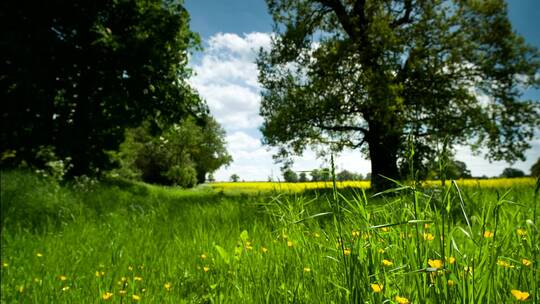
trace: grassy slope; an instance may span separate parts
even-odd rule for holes
[[[117,181],[109,181],[93,185],[61,186],[22,172],[3,172],[1,180],[2,262],[1,302],[48,303],[96,303],[107,291],[114,294],[110,300],[117,303],[133,301],[133,294],[150,303],[195,303],[208,302],[245,303],[262,302],[279,303],[290,302],[321,303],[366,301],[377,303],[400,296],[420,303],[491,303],[512,301],[511,288],[529,292],[531,298],[537,296],[537,263],[534,258],[540,243],[532,224],[539,222],[534,216],[533,187],[520,187],[507,193],[502,189],[481,190],[477,189],[464,190],[462,194],[471,229],[465,224],[458,191],[419,193],[408,190],[386,198],[365,199],[362,193],[347,196],[335,203],[329,195],[238,195],[226,195],[205,187],[188,191]],[[444,256],[457,258],[454,264],[447,263],[444,271],[426,272],[429,258],[444,260]],[[370,287],[374,282],[385,286],[380,293],[374,293]],[[431,223],[405,223],[416,218]],[[528,234],[520,237],[515,234],[519,227]],[[523,257],[533,262],[530,266],[522,265]],[[383,229],[369,227],[400,223]],[[494,233],[493,237],[483,238],[486,230]],[[467,265],[474,269],[472,273],[462,271]],[[391,261],[392,265],[382,266],[383,259]],[[448,287],[449,278],[456,284]]]

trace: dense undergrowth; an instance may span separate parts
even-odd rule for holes
[[[418,189],[399,185],[390,193],[375,196],[360,189],[295,193],[266,192],[249,194],[214,190],[208,185],[187,191],[116,180],[59,184],[26,172],[12,171],[1,174],[1,302],[6,303],[96,303],[102,301],[164,303],[452,303],[510,303],[521,300],[538,301],[538,255],[540,243],[538,233],[538,212],[534,186],[521,186],[483,189],[478,187],[462,188],[450,182],[450,187]]]

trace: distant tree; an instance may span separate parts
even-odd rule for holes
[[[356,179],[356,174],[347,170],[343,170],[336,174],[336,180],[341,181],[352,181]]]
[[[307,148],[330,144],[332,149],[354,148],[366,152],[372,162],[372,187],[377,191],[394,186],[387,178],[400,179],[398,163],[407,148],[407,137],[412,134],[416,148],[417,162],[432,158],[443,138],[449,138],[448,147],[458,144],[470,144],[476,151],[485,150],[490,160],[521,160],[540,123],[538,102],[520,100],[522,88],[539,87],[540,55],[536,47],[528,44],[512,27],[507,15],[508,9],[504,0],[474,1],[439,0],[435,1],[391,0],[380,1],[352,0],[267,0],[276,31],[270,50],[261,52],[258,61],[260,82],[263,88],[260,114],[264,120],[261,128],[265,143],[279,148],[278,157],[286,158],[303,153]]]
[[[313,169],[310,174],[311,176],[311,181],[315,182],[323,180],[322,179],[322,178],[320,170],[316,169]]]
[[[501,176],[502,177],[508,178],[523,177],[525,176],[525,174],[522,170],[509,167],[511,168],[505,168],[502,173]]]
[[[299,177],[298,181],[301,182],[307,182],[307,176],[305,172],[301,172],[299,175]]]
[[[536,162],[537,163],[533,164],[530,170],[531,170],[531,176],[535,177],[540,178],[540,157],[539,157]]]
[[[437,162],[431,162],[430,165],[431,167],[429,171],[425,176],[430,179],[441,179],[444,172],[444,179],[453,180],[463,178],[471,178],[472,176],[470,171],[464,162],[456,160],[451,157],[446,160],[442,169]],[[441,169],[444,170],[441,174]],[[420,179],[424,179],[421,176]]]
[[[206,106],[186,82],[191,72],[187,65],[189,51],[199,47],[199,37],[189,29],[189,15],[181,1],[145,0],[99,1],[64,0],[52,1],[33,1],[3,0],[0,5],[0,24],[2,28],[0,58],[0,97],[2,101],[0,119],[0,155],[12,150],[17,152],[8,162],[2,162],[2,166],[11,166],[23,161],[36,166],[41,165],[35,154],[44,146],[51,146],[59,159],[71,158],[70,175],[96,174],[110,168],[114,165],[106,151],[116,150],[124,138],[124,129],[138,127],[147,117],[160,117],[163,122],[176,123],[189,114],[199,115],[207,111]]]
[[[368,172],[365,177],[365,180],[371,180],[371,172]]]
[[[213,174],[211,173],[209,173],[208,176],[207,181],[210,182],[215,182],[215,178]]]
[[[285,182],[298,182],[298,177],[297,173],[290,169],[286,169],[283,173],[283,177]]]
[[[320,177],[321,181],[331,181],[332,179],[331,173],[330,169],[326,168],[324,168],[320,170]]]
[[[232,174],[230,178],[231,181],[234,182],[239,182],[237,181],[241,178],[236,174]]]
[[[152,123],[148,121],[138,128],[126,130],[126,141],[121,144],[119,153],[112,153],[120,164],[119,173],[125,177],[130,178],[140,177],[144,182],[164,184],[175,184],[185,187],[190,187],[197,183],[203,183],[207,174],[215,171],[222,166],[229,164],[233,160],[226,150],[225,135],[224,131],[214,119],[208,116],[198,121],[192,118],[186,119],[180,123],[175,124],[156,134],[152,135]]]
[[[357,173],[356,175],[355,173],[354,180],[359,181],[363,180],[364,178],[364,177],[361,173]]]

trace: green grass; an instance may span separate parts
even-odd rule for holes
[[[512,189],[419,189],[404,188],[388,195],[372,197],[360,190],[335,197],[332,193],[318,192],[291,194],[270,193],[255,195],[218,193],[207,186],[188,191],[115,180],[63,185],[23,172],[2,172],[1,181],[1,298],[2,303],[99,303],[106,291],[113,294],[109,301],[116,303],[132,303],[136,294],[143,303],[382,303],[396,303],[396,296],[407,298],[411,303],[511,303],[517,301],[511,293],[512,288],[529,293],[529,302],[538,301],[538,254],[540,243],[537,230],[539,210],[535,210],[534,187],[519,187]],[[447,256],[457,259],[435,271],[428,263],[429,259],[443,261]],[[382,291],[376,294],[370,286],[375,283],[383,285]],[[526,231],[526,235],[518,237],[517,228]],[[393,262],[390,266],[383,266],[383,259]],[[532,265],[523,265],[523,258],[531,261]],[[492,237],[484,238],[485,231],[492,233]]]

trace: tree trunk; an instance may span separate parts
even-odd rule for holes
[[[376,126],[370,126],[370,131],[366,138],[369,147],[369,151],[371,162],[371,189],[376,192],[383,191],[395,187],[395,183],[388,179],[389,178],[397,180],[399,177],[399,171],[397,165],[397,156],[400,144],[400,136],[389,130],[382,130]]]

